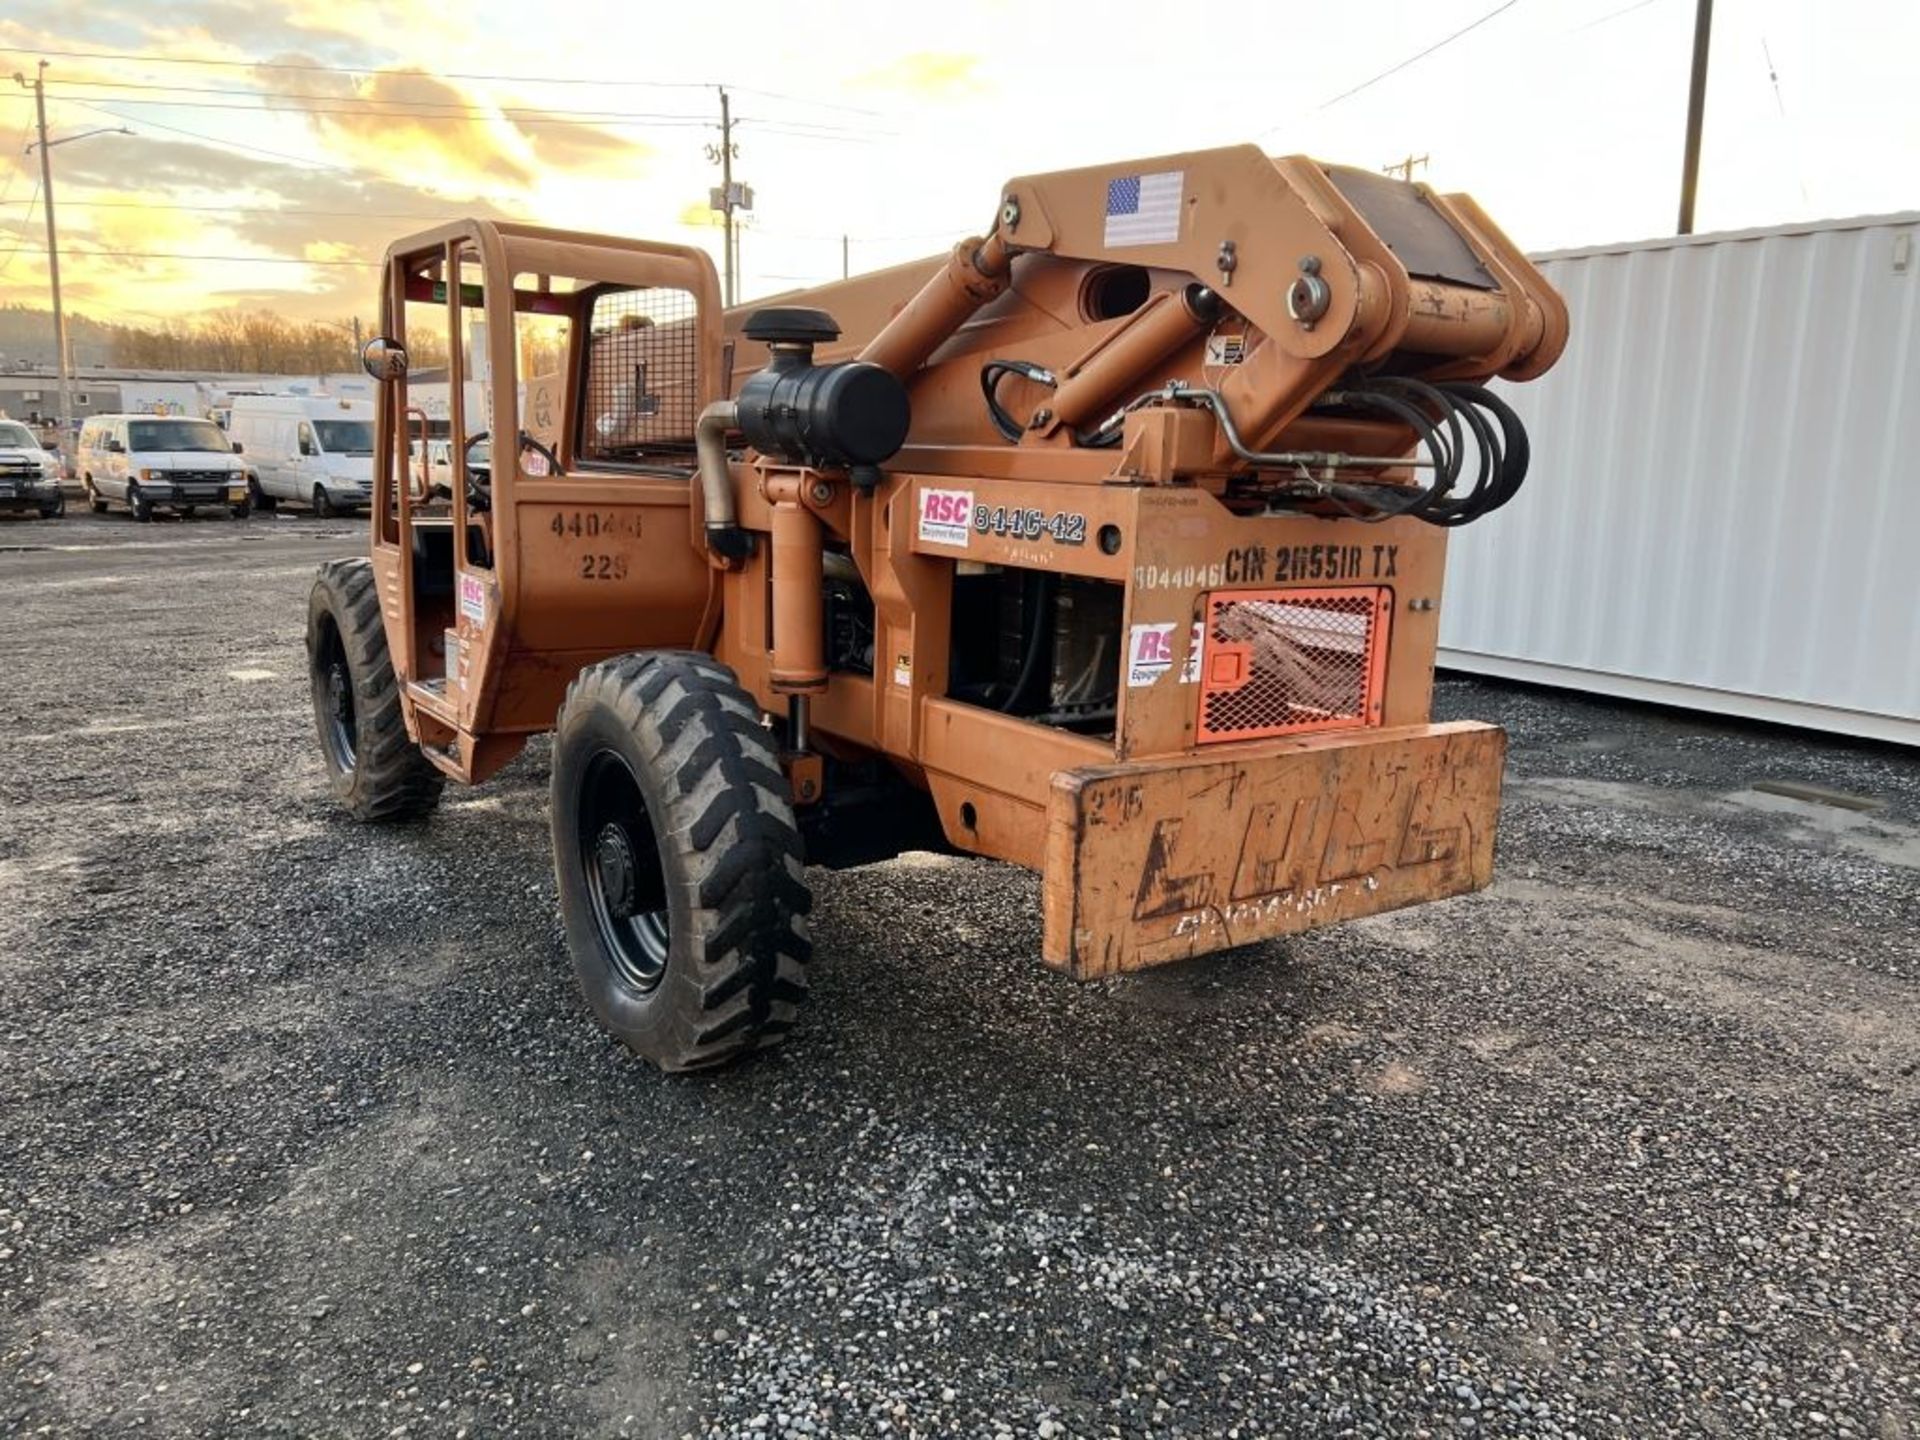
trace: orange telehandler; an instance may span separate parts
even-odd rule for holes
[[[991,228],[942,257],[724,311],[709,257],[696,249],[469,219],[396,242],[384,266],[381,332],[362,357],[380,386],[370,555],[323,566],[312,591],[308,637],[316,717],[332,789],[356,818],[397,822],[428,814],[446,778],[482,782],[540,732],[553,731],[550,826],[566,933],[582,989],[598,1017],[635,1051],[667,1070],[707,1067],[783,1037],[807,991],[809,863],[847,867],[926,847],[1014,861],[1044,875],[1043,960],[1076,978],[1106,975],[1471,890],[1490,881],[1505,737],[1489,725],[1429,722],[1446,531],[1511,500],[1529,464],[1526,435],[1486,379],[1531,379],[1555,362],[1568,335],[1563,302],[1470,198],[1247,145],[1022,177],[1003,187]]]

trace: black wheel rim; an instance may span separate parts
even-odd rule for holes
[[[330,633],[317,661],[315,679],[322,716],[323,741],[334,764],[343,773],[350,773],[355,769],[357,739],[355,699],[351,673],[342,644],[336,631]]]
[[[651,820],[635,775],[625,758],[608,749],[592,755],[583,772],[574,836],[599,936],[619,981],[642,995],[656,988],[664,975],[669,953],[670,927],[665,878]]]

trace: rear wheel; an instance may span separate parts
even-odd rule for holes
[[[137,482],[129,481],[126,490],[126,498],[129,509],[134,519],[142,523],[150,522],[154,516],[151,502],[144,497]]]
[[[576,977],[597,1018],[629,1047],[664,1071],[712,1067],[783,1039],[805,998],[810,945],[805,917],[812,904],[786,781],[758,709],[723,666],[704,655],[658,652],[625,656],[589,668],[572,684],[558,718],[553,749],[551,822],[560,900]]]
[[[90,476],[83,480],[83,485],[89,505],[93,513],[100,514],[106,513],[108,509],[108,502],[97,492]]]
[[[311,504],[314,515],[321,519],[333,518],[339,513],[323,486],[316,484],[313,489]]]
[[[385,822],[418,819],[430,813],[439,799],[445,778],[410,739],[405,726],[398,679],[393,670],[371,565],[365,558],[330,561],[321,567],[311,591],[307,640],[315,717],[331,790],[338,801],[359,821]]]

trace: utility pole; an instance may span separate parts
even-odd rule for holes
[[[739,146],[733,145],[733,108],[732,99],[723,83],[720,89],[720,144],[707,147],[707,158],[720,167],[720,183],[707,191],[707,209],[719,209],[721,226],[727,228],[721,242],[726,258],[722,296],[728,305],[733,304],[733,292],[739,288],[739,227],[733,220],[734,209],[753,209],[753,185],[739,183],[733,177],[733,161],[739,157]]]
[[[1390,176],[1397,175],[1405,182],[1411,183],[1415,167],[1428,167],[1430,156],[1425,154],[1416,157],[1410,154],[1401,161],[1389,163],[1381,167],[1382,173]]]
[[[47,252],[52,301],[59,385],[58,435],[63,462],[74,453],[68,433],[71,416],[70,354],[62,301],[58,258],[56,221],[44,92],[44,73],[50,64],[42,58],[31,86],[18,71],[14,77],[17,83],[33,91],[36,99],[38,138],[42,173],[41,189],[47,236]]]
[[[1677,233],[1683,235],[1693,233],[1695,205],[1706,92],[1712,15],[1712,0],[1697,0],[1691,74]]]
[[[70,454],[68,430],[71,420],[71,371],[69,346],[61,293],[54,191],[50,157],[50,148],[104,133],[133,134],[127,127],[101,127],[53,141],[48,140],[44,85],[44,75],[50,64],[42,58],[31,85],[19,71],[12,76],[20,86],[33,92],[36,100],[38,140],[28,151],[38,148],[41,159],[41,194],[47,233],[47,252],[54,322],[60,397],[58,421],[63,456]]]
[[[736,282],[731,161],[733,157],[731,130],[730,98],[726,89],[722,86],[719,91],[722,130],[721,149],[725,267],[725,304],[730,308],[735,302]]]
[[[717,146],[709,145],[706,150],[708,159],[721,166],[722,182],[719,187],[710,189],[710,209],[720,212],[723,218],[723,300],[730,308],[735,302],[739,272],[738,227],[734,218],[736,210],[751,211],[754,205],[751,186],[735,184],[732,175],[732,160],[737,157],[737,148],[732,140],[733,121],[730,106],[730,97],[725,87],[718,87],[721,108],[721,141]]]
[[[843,280],[850,278],[850,271],[849,248],[850,240],[848,235],[843,233],[841,246],[842,254],[842,262]]]

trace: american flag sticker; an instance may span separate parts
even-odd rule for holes
[[[1104,244],[1109,247],[1163,243],[1178,240],[1184,175],[1181,171],[1115,177],[1108,182],[1105,216]]]

